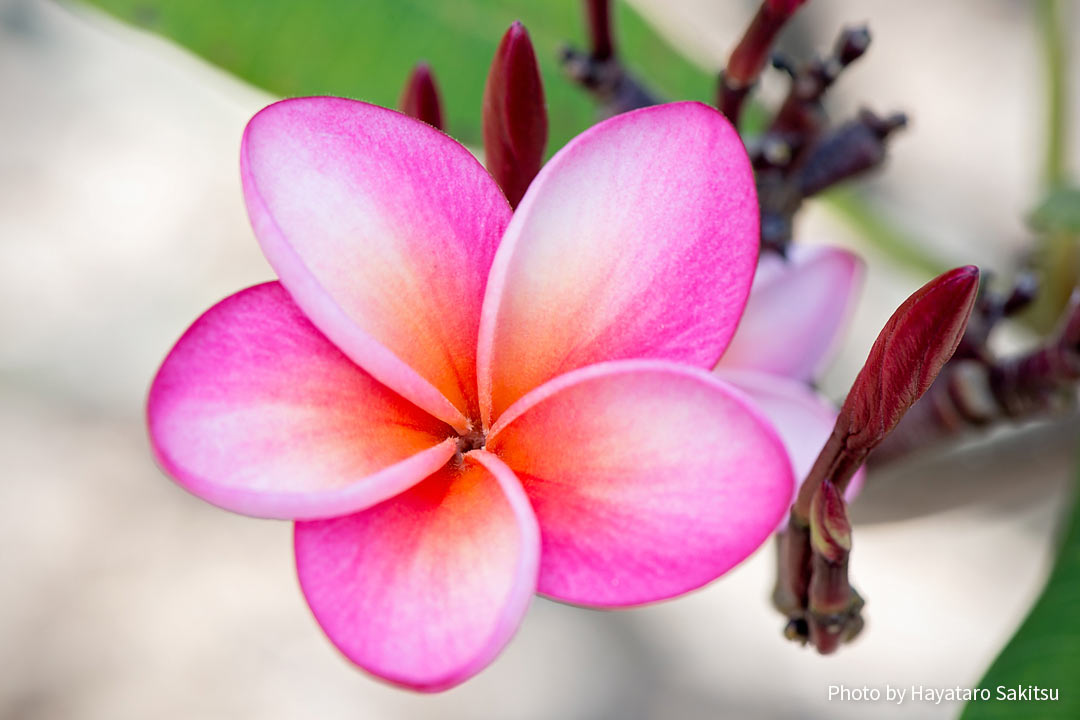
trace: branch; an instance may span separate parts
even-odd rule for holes
[[[606,118],[631,110],[656,104],[661,101],[629,72],[622,64],[615,49],[610,0],[584,0],[591,47],[587,53],[571,47],[565,47],[561,52],[560,61],[565,74],[592,95],[599,107],[601,117]]]

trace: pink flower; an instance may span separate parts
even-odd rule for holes
[[[810,387],[830,361],[849,318],[862,285],[863,264],[853,253],[839,248],[792,245],[787,260],[773,254],[763,254],[738,331],[716,368],[717,374],[749,395],[776,427],[790,455],[797,481],[804,480],[833,429],[839,411]],[[850,501],[860,491],[866,471],[860,471],[846,490]]]
[[[513,215],[500,189],[466,149],[430,126],[390,110],[339,98],[304,98],[275,103],[251,119],[242,142],[242,180],[255,234],[280,279],[227,297],[197,320],[168,355],[150,391],[148,414],[153,445],[162,467],[187,490],[221,507],[253,516],[295,519],[295,558],[302,591],[321,627],[348,659],[386,680],[417,689],[438,690],[460,683],[487,665],[511,637],[535,591],[566,602],[599,607],[629,606],[668,598],[707,584],[749,555],[768,537],[790,505],[794,480],[776,432],[743,395],[708,372],[725,349],[743,310],[757,259],[758,216],[751,168],[739,138],[720,113],[696,102],[658,106],[614,117],[574,139],[542,169]]]

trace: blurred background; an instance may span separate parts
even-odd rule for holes
[[[1026,428],[881,470],[855,505],[853,581],[868,601],[866,631],[855,644],[826,659],[786,642],[768,599],[774,569],[771,545],[714,585],[674,602],[628,612],[589,612],[537,599],[516,639],[490,668],[464,686],[437,696],[412,695],[372,681],[340,658],[312,620],[296,584],[288,523],[249,520],[220,511],[175,488],[151,460],[143,422],[146,389],[165,352],[198,313],[234,290],[273,277],[246,224],[237,161],[242,127],[256,110],[282,94],[332,92],[392,105],[415,59],[428,58],[444,93],[449,133],[476,145],[484,74],[498,39],[515,17],[529,27],[541,58],[552,115],[552,151],[591,122],[591,102],[557,72],[558,46],[583,41],[581,10],[576,2],[267,2],[168,2],[105,0],[89,5],[33,0],[0,0],[0,469],[0,717],[21,719],[250,718],[491,719],[956,717],[961,706],[840,703],[828,699],[828,686],[974,686],[1030,608],[1047,576],[1075,474],[1076,418]],[[973,263],[1008,274],[1032,242],[1023,220],[1042,197],[1046,125],[1045,52],[1034,3],[1002,0],[923,2],[811,0],[786,30],[781,45],[798,58],[827,49],[843,24],[868,21],[875,39],[870,51],[833,89],[828,109],[842,119],[864,104],[880,112],[904,110],[913,122],[893,143],[890,162],[854,196],[873,223],[836,197],[813,203],[799,217],[798,241],[848,245],[870,265],[863,301],[824,390],[841,398],[881,325],[898,303],[942,265]],[[715,74],[756,8],[753,2],[635,0],[617,6],[616,28],[629,65],[668,98],[710,98]],[[1068,126],[1066,166],[1080,168],[1080,136]],[[1080,36],[1080,11],[1072,6],[1061,31],[1071,44]],[[896,252],[879,225],[893,228],[914,251]],[[761,96],[775,100],[783,86],[768,74]],[[1018,330],[1002,340],[1021,347],[1028,339]],[[1079,52],[1065,69],[1080,78]]]

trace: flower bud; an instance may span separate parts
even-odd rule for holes
[[[542,82],[532,44],[524,26],[516,21],[505,34],[497,50],[490,69],[483,96],[483,136],[487,168],[503,190],[512,207],[516,207],[541,166],[548,133],[548,124]]]
[[[976,300],[979,272],[975,266],[965,266],[945,273],[920,288],[896,310],[878,336],[840,411],[832,433],[799,491],[792,516],[807,522],[811,501],[823,481],[828,480],[842,492],[871,450],[882,441],[917,400],[925,393],[959,344]]]
[[[427,123],[438,129],[443,130],[443,118],[439,93],[430,68],[427,63],[421,62],[415,66],[407,81],[399,100],[398,105],[402,112]]]
[[[810,520],[810,538],[813,551],[833,563],[839,563],[851,549],[851,528],[842,496],[836,486],[826,478],[819,487],[811,503]]]
[[[840,412],[834,433],[842,437],[846,450],[867,453],[891,431],[907,411],[925,392],[954,352],[964,332],[975,301],[980,272],[973,266],[965,266],[948,272],[929,282],[910,297],[898,308],[880,333]]]
[[[882,441],[917,400],[924,394],[957,348],[975,303],[980,272],[972,265],[948,271],[915,292],[895,312],[880,333],[839,414],[834,429],[805,482],[792,509],[787,532],[781,538],[779,576],[774,598],[788,617],[787,633],[798,640],[811,643],[822,655],[834,652],[840,644],[851,640],[862,630],[862,599],[849,583],[848,566],[851,547],[851,528],[842,497],[846,485],[873,448]],[[806,561],[806,527],[809,531],[809,568]]]

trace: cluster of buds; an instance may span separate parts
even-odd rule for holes
[[[514,22],[504,35],[495,53],[485,85],[482,108],[482,125],[486,166],[503,191],[512,207],[516,207],[528,186],[541,168],[548,132],[548,122],[542,81],[534,49],[526,30],[520,22]],[[444,129],[440,97],[432,72],[426,63],[419,63],[408,78],[399,103],[402,111],[439,129]]]
[[[1076,406],[1080,366],[1080,290],[1073,296],[1058,331],[1037,348],[1017,357],[999,358],[989,350],[988,339],[998,323],[1022,310],[1034,297],[1034,282],[1025,275],[1008,294],[996,294],[984,289],[977,297],[978,272],[966,267],[936,278],[902,305],[879,336],[840,413],[835,429],[798,494],[787,531],[779,535],[779,573],[773,601],[788,618],[785,634],[828,654],[861,631],[863,601],[847,581],[852,536],[843,497],[851,478],[875,448],[874,461],[888,460],[976,427],[1037,417]],[[764,0],[736,45],[718,79],[716,105],[736,126],[763,71],[770,65],[787,74],[789,86],[786,96],[759,134],[746,140],[755,173],[761,216],[761,248],[784,255],[792,239],[793,219],[807,198],[878,167],[885,160],[888,137],[907,123],[904,114],[881,116],[865,108],[845,123],[831,124],[824,109],[824,97],[846,68],[865,54],[872,40],[866,27],[844,28],[829,55],[798,64],[772,52],[777,38],[805,0]],[[602,117],[658,102],[658,95],[641,84],[620,61],[613,38],[610,0],[584,0],[591,47],[585,52],[568,48],[563,54],[564,70],[596,99]]]
[[[866,27],[843,29],[830,55],[798,65],[771,52],[778,35],[805,0],[765,0],[738,42],[718,80],[716,105],[737,126],[746,102],[771,56],[773,65],[787,73],[790,85],[785,99],[761,136],[748,140],[748,148],[755,170],[761,214],[761,247],[784,254],[792,238],[793,218],[806,198],[877,167],[885,160],[886,142],[892,133],[906,124],[905,115],[897,113],[882,117],[864,108],[851,120],[831,127],[823,107],[824,95],[847,67],[867,51],[871,37]],[[641,84],[620,61],[613,39],[610,0],[585,0],[591,48],[586,52],[569,48],[563,51],[563,67],[567,74],[595,97],[603,117],[658,102],[658,95]]]
[[[887,460],[968,431],[1004,421],[1014,422],[1046,416],[1075,408],[1080,377],[1080,297],[1074,295],[1059,323],[1059,330],[1031,351],[1017,357],[999,358],[989,350],[988,336],[1001,320],[1022,311],[1035,297],[1034,278],[1025,274],[1008,294],[984,291],[954,359],[943,369],[941,378],[875,456],[875,461]],[[843,70],[867,51],[871,39],[866,27],[844,29],[827,59],[814,59],[798,67],[786,58],[771,56],[773,65],[787,73],[791,81],[788,94],[765,131],[748,145],[755,170],[762,216],[761,247],[783,253],[791,240],[793,218],[804,200],[840,182],[862,174],[884,162],[887,138],[907,121],[902,113],[882,117],[864,108],[851,120],[829,129],[821,99]],[[736,123],[745,101],[767,63],[776,37],[804,0],[765,0],[737,45],[719,82],[717,105]]]
[[[830,127],[823,105],[825,95],[846,68],[863,55],[871,43],[867,27],[852,27],[841,32],[830,55],[798,65],[783,57],[773,57],[774,66],[786,72],[789,79],[788,93],[766,130],[749,147],[756,173],[762,216],[762,247],[783,254],[791,241],[793,218],[805,199],[839,183],[862,174],[880,165],[885,159],[886,141],[893,132],[906,124],[906,116],[898,113],[883,118],[867,109],[860,110],[855,119]],[[736,49],[719,81],[718,104],[733,122],[738,121],[746,97],[761,71],[775,35],[798,6],[798,2],[765,2]]]
[[[787,617],[786,637],[804,643],[810,642],[822,654],[832,653],[841,643],[853,639],[862,628],[862,599],[849,583],[848,566],[851,549],[851,530],[843,497],[846,487],[872,451],[891,433],[907,412],[931,386],[960,343],[977,297],[979,272],[971,265],[945,273],[915,292],[895,312],[877,338],[840,411],[834,429],[800,489],[785,531],[778,535],[778,576],[773,599],[778,609]]]

